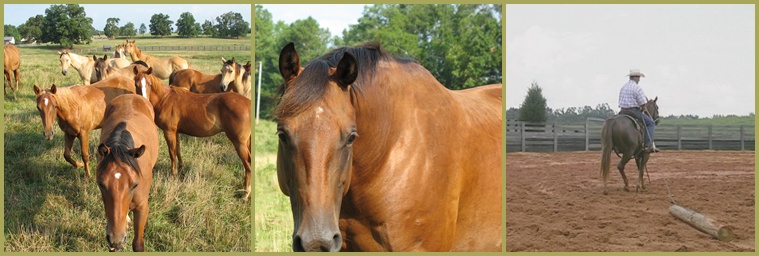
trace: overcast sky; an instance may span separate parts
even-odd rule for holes
[[[542,87],[548,106],[554,109],[607,103],[614,109],[618,109],[619,88],[628,80],[626,76],[630,69],[637,68],[647,76],[639,82],[648,98],[658,97],[661,115],[696,114],[703,117],[710,117],[715,114],[731,114],[744,115],[755,111],[755,14],[753,5],[615,5],[506,5],[506,108],[520,106],[531,83],[535,81]]]
[[[85,10],[87,16],[93,19],[93,26],[99,30],[103,30],[107,19],[113,17],[120,19],[119,26],[122,26],[129,22],[134,23],[137,30],[143,22],[148,27],[150,23],[150,19],[152,15],[160,13],[169,15],[169,19],[175,23],[171,27],[176,30],[176,21],[182,12],[191,12],[197,23],[203,23],[206,19],[215,22],[215,18],[223,14],[231,11],[240,13],[245,21],[251,23],[251,5],[247,4],[136,4],[132,5],[120,4],[80,4]],[[45,10],[51,6],[50,4],[4,4],[4,24],[10,24],[18,27],[30,18],[38,14],[45,15]]]
[[[312,5],[308,4],[263,4],[262,6],[272,14],[272,18],[274,23],[281,20],[288,24],[301,19],[305,19],[310,16],[319,22],[320,27],[329,29],[332,36],[342,36],[342,31],[352,24],[358,24],[358,19],[362,16],[365,4],[316,4]]]

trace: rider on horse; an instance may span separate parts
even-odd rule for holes
[[[632,69],[628,75],[630,79],[626,84],[624,84],[620,91],[619,98],[619,107],[623,110],[620,112],[629,112],[633,113],[635,117],[644,121],[646,128],[647,134],[644,138],[645,151],[652,152],[659,152],[654,143],[653,139],[655,124],[654,120],[648,114],[644,114],[642,110],[644,105],[648,101],[642,89],[638,84],[641,78],[646,76],[637,69]]]

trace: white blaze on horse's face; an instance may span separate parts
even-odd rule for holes
[[[121,175],[122,174],[118,172],[114,174],[114,176],[116,179],[120,179]]]
[[[147,87],[146,83],[146,79],[143,77],[141,80],[141,92],[144,97],[149,100],[149,96],[148,96],[146,87]]]
[[[49,102],[50,101],[46,98],[44,98],[44,102],[45,106],[48,106]]]

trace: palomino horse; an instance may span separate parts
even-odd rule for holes
[[[8,83],[12,90],[15,101],[16,99],[16,88],[20,89],[19,85],[20,75],[20,58],[19,51],[17,47],[12,45],[4,45],[4,82]],[[8,94],[7,93],[6,89],[4,84],[4,94]],[[13,80],[15,80],[15,84],[14,86]],[[13,75],[13,77],[10,76]]]
[[[97,183],[100,189],[107,219],[106,236],[110,251],[122,250],[127,237],[128,213],[131,209],[135,218],[134,236],[132,245],[133,251],[139,252],[144,250],[143,236],[149,210],[148,199],[152,182],[152,171],[158,156],[158,136],[155,124],[153,122],[154,114],[152,106],[145,98],[134,94],[128,94],[116,97],[107,105],[98,150],[98,163],[96,171]]]
[[[290,199],[294,221],[293,247],[295,251],[469,251],[501,251],[501,197],[501,156],[502,86],[497,84],[456,91],[447,90],[423,67],[414,61],[397,59],[375,45],[336,49],[311,62],[303,70],[295,47],[290,42],[280,53],[279,68],[284,80],[281,100],[276,109],[279,141],[277,164],[279,187]]]
[[[250,81],[250,69],[251,65],[249,61],[244,66],[237,63],[234,57],[230,60],[226,60],[222,57],[223,65],[221,71],[222,78],[220,83],[221,91],[227,91],[229,85],[229,89],[238,93],[250,99],[250,90],[251,86]]]
[[[172,175],[176,176],[178,168],[182,166],[182,160],[180,152],[179,133],[197,137],[209,137],[224,132],[233,145],[245,169],[244,192],[243,199],[247,201],[250,195],[251,163],[251,146],[250,107],[251,101],[246,98],[234,93],[200,94],[190,92],[183,88],[165,86],[160,79],[152,75],[152,67],[144,72],[134,69],[135,75],[133,85],[138,93],[148,99],[154,107],[155,113],[155,122],[164,132],[171,160]]]
[[[193,69],[184,69],[172,73],[169,79],[169,85],[176,87],[185,88],[196,93],[218,93],[222,91],[219,85],[222,79],[222,75],[218,74],[212,75],[203,73]]]
[[[144,53],[139,49],[135,43],[135,40],[130,41],[128,39],[125,45],[125,49],[129,54],[134,62],[141,60],[147,63],[151,67],[155,70],[155,75],[162,79],[168,79],[172,72],[179,70],[186,69],[189,67],[187,61],[177,56],[175,56],[168,58],[158,58],[148,55]]]
[[[622,155],[617,167],[624,181],[624,190],[628,192],[628,181],[624,172],[625,166],[630,159],[634,157],[638,170],[638,182],[636,185],[636,191],[642,190],[645,191],[643,176],[646,164],[649,158],[650,153],[644,150],[644,136],[640,131],[646,129],[645,124],[637,122],[638,117],[633,117],[626,115],[616,115],[605,120],[602,130],[601,141],[602,147],[601,174],[604,188],[603,193],[607,195],[607,182],[610,166],[610,159],[611,151],[614,150],[619,156],[620,152]],[[658,96],[653,100],[649,100],[644,106],[643,111],[651,116],[657,124],[659,115],[657,102]]]
[[[88,132],[102,127],[102,123],[107,103],[117,96],[124,94],[134,93],[134,82],[128,78],[118,76],[96,83],[91,86],[83,86],[77,85],[58,88],[54,85],[49,89],[42,90],[35,84],[34,88],[36,104],[42,121],[44,137],[48,140],[53,140],[53,126],[56,116],[60,128],[64,133],[64,158],[71,164],[78,168],[84,166],[86,177],[90,178],[89,161]],[[75,137],[80,140],[83,163],[76,162],[71,156],[71,150]]]
[[[114,55],[117,55],[121,57],[115,57],[110,59],[109,60],[107,55],[104,55],[103,59],[106,60],[109,66],[117,68],[125,68],[129,66],[132,62],[129,61],[123,54],[123,45],[119,45]],[[121,47],[120,51],[122,52],[122,53],[119,53],[119,47]]]
[[[73,67],[76,71],[77,70],[83,82],[83,84],[88,85],[92,83],[96,80],[96,76],[94,68],[96,58],[90,58],[83,56],[65,50],[62,52],[58,52],[61,65],[61,72],[64,76],[67,75],[69,67]]]
[[[115,47],[113,58],[121,58],[126,59],[125,50],[125,46],[124,44],[120,44]]]
[[[132,71],[135,66],[142,70],[147,70],[149,66],[144,61],[138,61],[131,64],[124,68],[120,68],[111,66],[107,60],[107,56],[104,56],[104,58],[96,58],[95,67],[96,77],[94,81],[101,81],[114,76],[124,76],[130,79],[130,80],[134,77],[134,73]]]

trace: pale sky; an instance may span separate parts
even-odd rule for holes
[[[704,117],[710,117],[715,114],[729,114],[744,115],[755,111],[755,5],[567,5],[512,5],[506,5],[506,108],[520,106],[531,83],[535,81],[542,87],[548,106],[555,109],[607,103],[617,111],[619,90],[628,79],[629,70],[636,68],[646,75],[639,84],[650,99],[657,97],[661,115],[695,114]]]
[[[169,15],[169,19],[174,22],[171,27],[176,31],[176,22],[182,12],[191,12],[197,23],[203,24],[205,20],[211,21],[215,24],[218,16],[231,11],[240,13],[245,21],[251,23],[251,4],[80,4],[85,10],[87,16],[93,19],[93,26],[99,30],[103,30],[107,19],[113,17],[120,19],[119,28],[130,22],[135,23],[135,29],[138,29],[143,22],[149,28],[151,15],[161,13]],[[10,24],[18,27],[30,18],[38,14],[45,15],[45,10],[52,6],[49,4],[4,4],[4,24]]]
[[[310,16],[319,22],[320,27],[328,29],[332,36],[342,36],[342,31],[347,28],[352,24],[358,24],[358,19],[363,16],[364,4],[272,4],[262,4],[262,6],[272,14],[272,18],[274,23],[281,20],[288,24],[298,20],[305,19]]]

